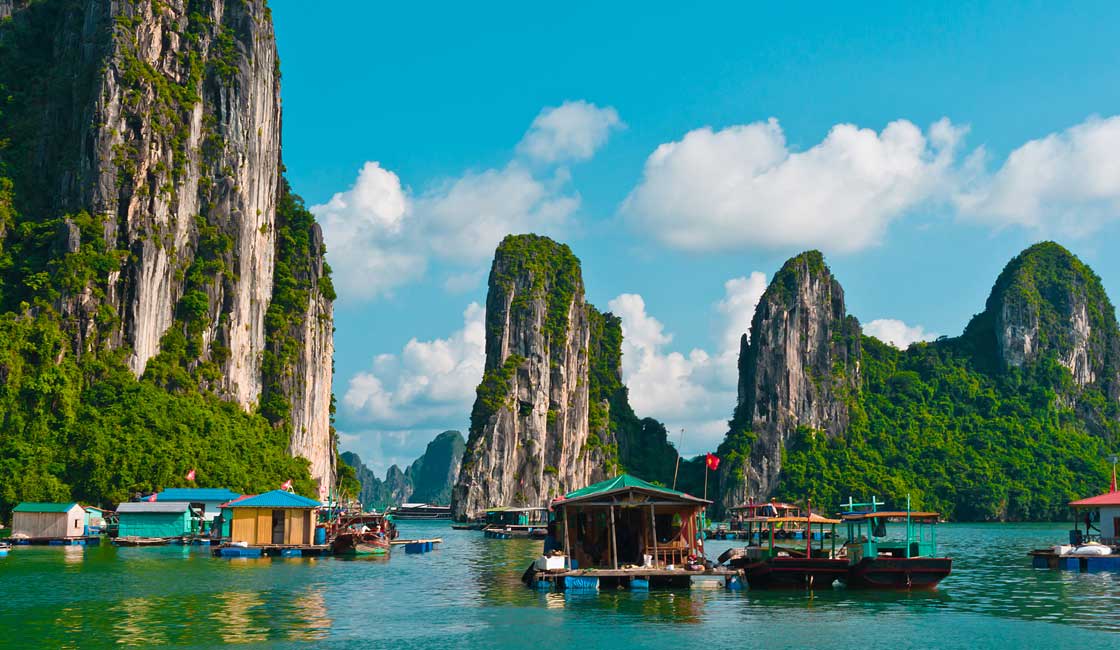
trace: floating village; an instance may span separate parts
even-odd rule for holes
[[[123,503],[110,510],[74,503],[19,503],[0,541],[0,561],[18,561],[18,548],[32,545],[150,547],[173,545],[207,545],[214,558],[389,557],[395,548],[412,555],[438,550],[442,537],[401,539],[396,521],[445,521],[451,529],[474,531],[491,540],[530,539],[541,541],[540,553],[521,574],[522,583],[535,590],[585,591],[716,586],[729,589],[818,588],[844,587],[893,590],[932,589],[952,572],[953,559],[938,552],[937,533],[939,513],[911,510],[909,502],[893,508],[874,497],[861,503],[851,499],[833,507],[772,501],[744,503],[730,509],[728,522],[710,522],[705,515],[711,501],[625,474],[566,493],[542,507],[494,507],[476,521],[452,522],[450,506],[409,502],[382,512],[363,510],[358,502],[318,501],[292,492],[290,484],[262,494],[243,495],[223,488],[170,488]],[[1109,492],[1069,503],[1074,523],[1067,538],[1050,547],[1025,551],[1033,568],[1081,572],[1120,571],[1120,494],[1114,474]],[[713,559],[705,551],[705,540],[732,540],[732,546]]]

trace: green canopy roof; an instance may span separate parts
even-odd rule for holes
[[[73,502],[65,503],[20,502],[13,510],[13,512],[44,513],[63,513],[67,512],[79,504]]]
[[[652,484],[629,474],[622,474],[615,477],[566,494],[561,501],[582,500],[593,497],[606,495],[617,492],[636,490],[663,495],[678,500],[691,501],[701,503],[711,503],[683,492]]]

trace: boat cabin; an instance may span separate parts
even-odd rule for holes
[[[15,538],[38,539],[69,539],[82,537],[85,532],[86,510],[78,503],[56,503],[22,502],[13,509],[12,516],[11,536]]]
[[[885,505],[874,498],[870,503],[854,503],[850,497],[848,503],[841,505],[841,519],[846,528],[846,539],[845,546],[850,560],[854,565],[862,558],[874,558],[882,556],[901,558],[936,557],[936,525],[940,519],[939,513],[910,511],[908,497],[906,510],[892,511],[878,510],[878,506]],[[904,523],[903,530],[889,528],[888,523]]]
[[[485,516],[486,525],[498,527],[545,527],[548,523],[548,509],[541,507],[511,507],[509,508],[498,508],[487,510]]]
[[[223,505],[224,517],[229,516],[231,523],[230,541],[243,542],[251,546],[296,546],[313,544],[317,510],[321,504],[315,500],[282,490],[275,490],[258,495],[246,496]]]
[[[756,517],[745,520],[743,524],[748,540],[752,540],[744,550],[744,556],[754,560],[768,559],[781,556],[802,557],[836,557],[836,527],[842,520],[823,517],[815,513],[793,517]],[[794,546],[779,544],[779,540],[793,538],[780,536],[780,531],[797,530],[804,533],[797,538],[806,540],[804,547],[799,541]],[[826,548],[826,539],[830,541],[830,546]],[[815,550],[813,542],[817,542]]]
[[[552,507],[556,522],[556,543],[573,562],[573,568],[588,569],[616,569],[628,565],[656,568],[672,565],[679,567],[691,556],[703,556],[699,537],[701,513],[711,502],[685,493],[654,485],[633,476],[624,474],[569,493],[554,501]]]
[[[748,529],[747,522],[755,523],[773,518],[789,518],[793,520],[804,519],[801,507],[795,504],[780,502],[772,500],[768,502],[757,502],[751,501],[729,508],[731,515],[730,529],[737,531],[744,531]],[[803,531],[797,524],[792,522],[780,528],[777,532],[779,538],[787,537],[796,532]]]

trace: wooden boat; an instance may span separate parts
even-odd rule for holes
[[[850,587],[890,589],[932,589],[951,572],[952,558],[936,556],[936,536],[935,527],[939,520],[939,514],[934,512],[915,512],[910,510],[908,497],[906,511],[878,511],[878,506],[883,504],[874,499],[869,503],[848,503],[842,505],[842,520],[847,529],[847,540],[844,545],[849,564],[847,575],[841,579]],[[904,536],[891,539],[888,534],[887,523],[905,523]]]
[[[789,588],[829,588],[836,580],[846,577],[849,569],[848,560],[836,548],[836,535],[826,535],[826,525],[834,533],[835,527],[840,521],[811,513],[804,516],[751,517],[741,521],[748,538],[760,541],[740,549],[732,549],[720,556],[719,561],[741,571],[751,589]],[[780,546],[776,544],[778,530],[812,531],[814,524],[818,529],[818,534],[802,535],[808,538],[804,546]],[[825,538],[832,538],[831,548],[826,549],[824,543]],[[817,549],[813,549],[814,538],[819,542]]]
[[[129,536],[115,538],[113,544],[117,546],[130,547],[142,547],[168,545],[171,541],[167,538]]]
[[[350,531],[339,533],[332,541],[331,546],[332,553],[336,555],[375,556],[383,556],[389,554],[391,547],[390,539],[383,533]]]

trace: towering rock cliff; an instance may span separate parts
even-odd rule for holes
[[[490,506],[544,506],[551,498],[603,478],[607,467],[613,467],[616,447],[608,425],[608,405],[590,406],[591,321],[602,318],[585,300],[580,263],[567,246],[536,235],[508,236],[498,247],[490,274],[486,316],[487,330],[485,370],[471,415],[471,427],[459,476],[451,497],[455,518],[474,517]],[[597,431],[593,433],[589,416],[594,411]]]
[[[122,350],[132,371],[174,391],[190,386],[235,402],[248,411],[258,406],[278,426],[291,430],[290,452],[307,458],[324,494],[333,479],[333,444],[329,425],[332,298],[319,229],[281,179],[279,66],[270,13],[264,0],[89,0],[0,0],[0,83],[9,99],[0,117],[0,177],[10,180],[14,217],[0,227],[4,247],[19,261],[3,269],[1,306],[5,311],[57,312],[79,356]]]
[[[730,434],[718,453],[728,461],[720,469],[721,507],[728,507],[749,498],[768,498],[774,490],[780,475],[783,449],[788,439],[799,429],[809,429],[826,436],[844,432],[849,422],[849,403],[858,396],[860,385],[860,328],[858,322],[846,313],[843,291],[817,251],[809,251],[788,260],[774,277],[760,301],[751,323],[750,337],[743,335],[740,354],[738,400]]]
[[[974,340],[978,348],[992,351],[1002,368],[1021,368],[1038,360],[1051,357],[1070,372],[1073,383],[1080,388],[1096,384],[1113,401],[1120,399],[1120,341],[1115,311],[1097,275],[1062,246],[1052,242],[1043,242],[1028,248],[1009,262],[996,281],[983,313],[975,317],[966,330],[965,336]]]

